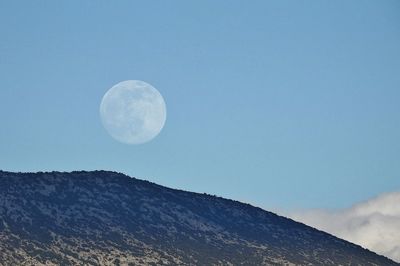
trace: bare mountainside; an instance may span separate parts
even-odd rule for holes
[[[208,195],[175,190],[113,172],[101,171],[85,172],[13,173],[0,171],[0,265],[7,265],[165,265],[399,265],[391,260],[328,234],[294,221],[243,203]]]

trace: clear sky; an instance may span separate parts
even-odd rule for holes
[[[200,192],[205,192],[252,203],[265,208],[286,208],[343,207],[376,194],[400,189],[400,1],[197,1],[40,1],[0,1],[0,169],[20,171],[99,169],[114,170],[171,187]],[[166,101],[168,114],[164,129],[154,141],[141,145],[126,145],[113,140],[103,128],[99,116],[99,106],[104,93],[117,82],[130,79],[138,79],[148,82],[158,89]]]

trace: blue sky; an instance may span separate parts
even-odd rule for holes
[[[213,194],[248,202],[267,208],[339,208],[380,193],[400,189],[400,1],[231,1],[227,3],[220,1],[112,1],[1,1],[0,8],[0,169],[15,171],[98,169],[114,170],[172,187]],[[104,93],[116,83],[130,79],[144,80],[158,89],[166,101],[168,114],[164,129],[156,139],[144,145],[124,145],[112,139],[102,127],[99,116],[99,104]]]

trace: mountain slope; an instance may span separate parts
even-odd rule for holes
[[[127,265],[239,265],[397,265],[395,262],[355,245],[294,221],[246,204],[213,196],[170,189],[145,181],[134,179],[118,173],[102,171],[62,173],[58,172],[44,173],[13,173],[0,171],[0,264],[5,265],[59,264],[68,265],[96,265],[100,264]]]

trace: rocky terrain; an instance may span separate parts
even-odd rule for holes
[[[0,171],[0,265],[397,265],[395,262],[348,242],[294,221],[246,204],[205,194],[200,194],[171,189],[116,173],[103,171],[63,173],[59,172],[39,173],[14,173]]]

